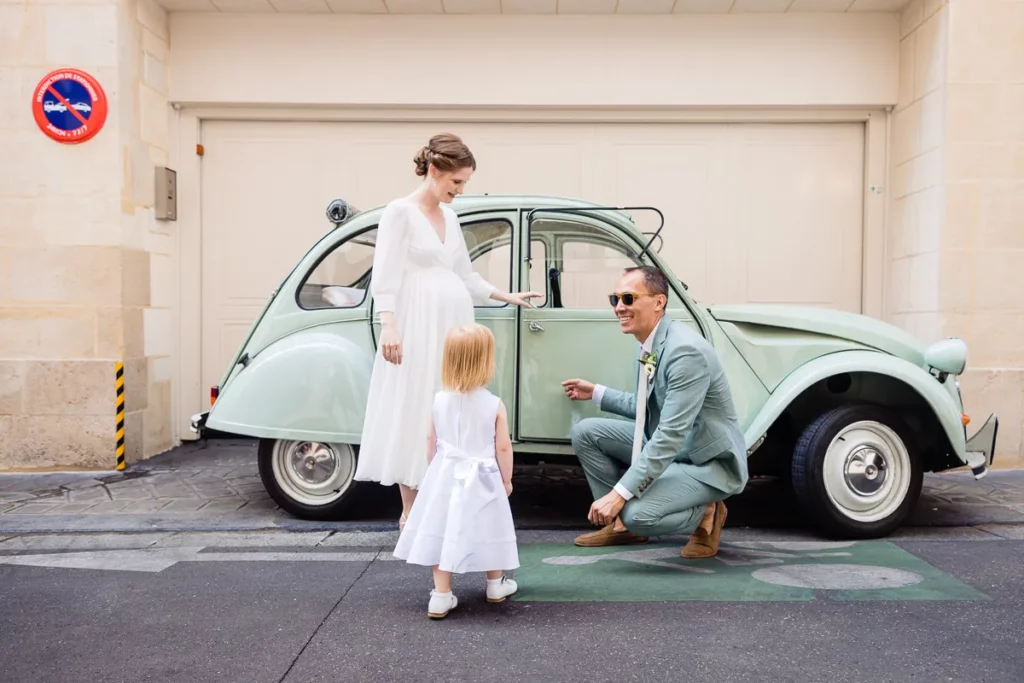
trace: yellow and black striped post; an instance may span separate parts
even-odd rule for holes
[[[115,365],[116,371],[116,378],[115,382],[116,392],[116,469],[122,472],[125,468],[125,439],[124,404],[124,364],[118,361]]]

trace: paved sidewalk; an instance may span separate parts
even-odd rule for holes
[[[0,534],[71,531],[252,531],[270,529],[297,531],[392,531],[400,509],[396,490],[372,486],[364,504],[353,518],[342,522],[315,522],[299,520],[279,509],[267,495],[257,472],[255,442],[246,440],[211,440],[187,445],[130,467],[124,473],[0,474]],[[979,482],[966,473],[926,475],[924,491],[907,527],[980,527],[1002,524],[1024,524],[1024,470],[994,471]],[[590,503],[589,492],[578,468],[561,466],[528,466],[516,469],[512,508],[519,529],[573,530],[588,527],[585,516]],[[729,528],[803,529],[799,513],[774,479],[754,479],[743,494],[730,500]]]

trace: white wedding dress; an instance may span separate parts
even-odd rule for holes
[[[385,207],[378,227],[370,288],[376,312],[393,311],[402,346],[402,361],[399,366],[385,361],[378,343],[368,395],[355,479],[390,485],[397,483],[417,488],[426,468],[426,442],[435,393],[441,389],[440,370],[445,336],[452,327],[474,322],[473,298],[484,302],[496,288],[473,271],[458,216],[447,206],[441,205],[446,224],[443,242],[426,216],[412,198],[395,199]]]
[[[437,439],[436,454],[426,472],[408,520],[396,544],[393,556],[413,564],[438,567],[442,570],[457,573],[517,569],[519,564],[515,530],[509,502],[495,457],[496,422],[499,398],[482,388],[465,394],[440,391],[435,401],[433,413]]]

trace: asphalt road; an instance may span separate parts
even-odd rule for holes
[[[630,549],[574,550],[565,532],[521,533],[520,597],[497,606],[484,602],[482,576],[460,577],[455,586],[461,604],[446,620],[435,622],[425,617],[430,572],[389,558],[394,535],[329,533],[26,535],[0,539],[0,680],[13,682],[116,681],[296,683],[318,681],[697,681],[732,682],[835,681],[1020,682],[1024,671],[1024,528],[1007,526],[1001,535],[979,533],[966,542],[954,530],[919,541],[908,535],[858,544],[827,544],[753,531],[730,534],[720,558],[695,562],[679,561],[676,546],[639,548],[648,555],[600,556]]]

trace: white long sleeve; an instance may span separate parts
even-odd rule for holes
[[[403,202],[397,200],[390,203],[385,207],[378,225],[370,287],[377,312],[394,312],[406,265],[406,254],[408,241],[409,221],[408,208]]]
[[[486,302],[497,288],[473,270],[465,240],[461,227],[455,214],[451,212],[453,220],[447,223],[447,229],[452,229],[456,232],[452,236],[456,241],[454,247],[456,251],[455,255],[454,270],[464,282],[471,296],[481,302]]]

